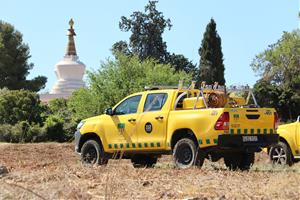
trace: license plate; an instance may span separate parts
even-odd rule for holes
[[[257,142],[258,141],[258,137],[256,136],[244,136],[242,138],[244,143],[245,142]]]

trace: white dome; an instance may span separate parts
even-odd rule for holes
[[[65,56],[64,59],[59,62],[55,65],[55,70],[54,70],[57,77],[57,81],[53,87],[50,93],[51,94],[64,94],[69,96],[70,95],[76,90],[82,87],[84,87],[83,77],[85,72],[85,65],[81,62],[78,60],[78,56],[74,56],[70,55],[72,56]]]

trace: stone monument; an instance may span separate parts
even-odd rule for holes
[[[62,60],[55,65],[55,72],[57,80],[50,93],[42,94],[40,96],[42,102],[47,102],[52,99],[59,98],[67,98],[73,94],[71,93],[78,89],[84,87],[83,76],[85,72],[85,66],[79,59],[77,55],[75,46],[74,37],[76,34],[73,28],[74,23],[72,19],[69,22],[70,27],[67,34],[68,38],[68,42],[67,46],[66,53]]]

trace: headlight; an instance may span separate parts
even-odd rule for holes
[[[77,126],[77,130],[82,129],[80,128],[84,125],[84,121],[81,121]]]

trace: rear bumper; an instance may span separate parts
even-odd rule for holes
[[[279,139],[279,135],[277,134],[269,134],[267,135],[219,135],[218,140],[218,146],[221,148],[240,149],[258,149],[268,147],[277,143],[278,143]]]

